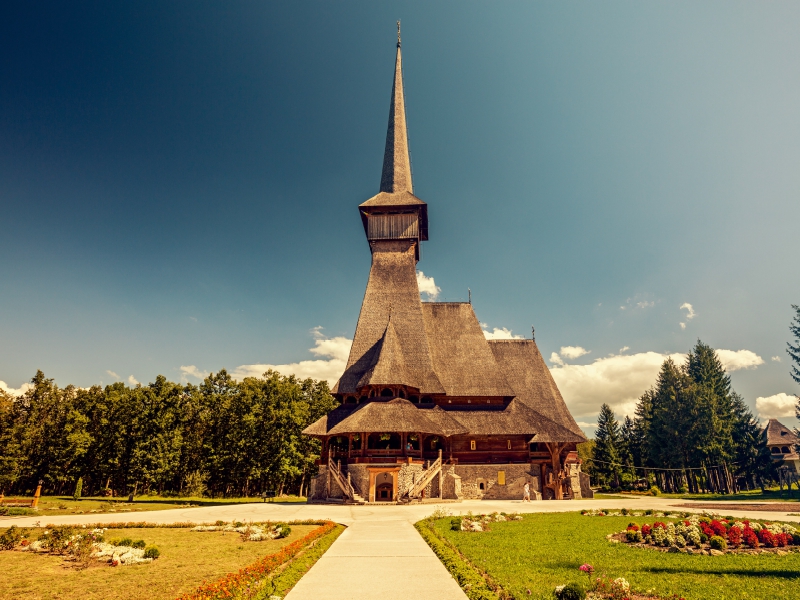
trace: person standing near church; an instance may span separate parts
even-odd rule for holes
[[[526,482],[523,489],[523,502],[530,502],[530,487],[528,482]]]

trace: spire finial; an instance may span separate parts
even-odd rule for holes
[[[399,19],[397,22],[397,44],[398,48],[401,47],[401,22]]]

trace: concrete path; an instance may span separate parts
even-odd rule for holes
[[[315,600],[319,599],[380,598],[384,600],[407,600],[411,597],[420,600],[462,600],[467,597],[458,585],[411,524],[404,520],[356,521],[345,531],[315,565],[286,596],[286,600]]]
[[[361,506],[272,503],[237,504],[222,506],[144,512],[58,516],[0,517],[0,528],[14,524],[22,527],[50,524],[80,524],[137,521],[156,523],[234,521],[287,521],[305,519],[328,519],[347,525],[347,529],[287,596],[287,600],[373,598],[391,600],[412,597],[416,600],[463,600],[466,596],[412,526],[415,522],[428,516],[439,507],[453,514],[504,512],[528,513],[577,511],[594,508],[619,508],[692,511],[703,512],[705,502],[693,502],[695,508],[676,508],[688,501],[655,497],[630,497],[621,499],[523,502],[517,501],[466,501],[459,503],[401,505],[367,505]],[[723,513],[742,518],[800,521],[800,516],[790,516],[785,512],[768,512],[729,509]],[[795,512],[800,513],[800,502]]]

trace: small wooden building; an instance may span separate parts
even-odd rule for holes
[[[319,474],[312,484],[311,501],[333,499],[354,502],[399,501],[434,497],[451,498],[521,498],[524,484],[529,483],[532,498],[571,498],[591,495],[587,476],[581,473],[575,445],[587,440],[570,413],[533,339],[487,340],[470,302],[421,302],[416,274],[421,242],[428,239],[427,204],[414,195],[408,147],[402,78],[401,48],[399,37],[380,192],[358,207],[372,255],[371,269],[347,367],[332,391],[341,405],[303,431],[320,439],[323,445]]]
[[[800,474],[800,455],[798,455],[797,447],[800,442],[800,438],[786,426],[781,423],[776,419],[769,419],[768,423],[764,430],[765,442],[773,461],[779,461],[791,470]]]

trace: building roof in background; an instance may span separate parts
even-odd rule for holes
[[[792,445],[797,444],[800,440],[796,434],[776,419],[769,419],[767,426],[765,427],[765,431],[767,439],[766,443],[768,446],[775,445]]]

